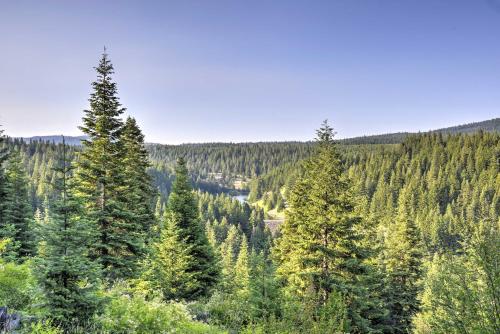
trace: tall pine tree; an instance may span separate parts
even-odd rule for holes
[[[389,226],[385,240],[382,255],[383,268],[386,276],[387,300],[387,304],[390,312],[389,317],[389,324],[395,333],[408,333],[411,329],[411,323],[413,318],[419,309],[419,303],[417,297],[420,288],[419,283],[422,272],[422,262],[423,254],[420,233],[414,221],[410,212],[411,206],[410,197],[413,196],[414,189],[406,187],[399,196],[398,213],[395,223]]]
[[[146,242],[150,238],[155,221],[153,208],[154,202],[154,194],[151,177],[147,173],[147,168],[149,167],[148,154],[144,146],[144,137],[134,118],[127,117],[121,136],[121,140],[125,154],[123,159],[124,171],[124,177],[127,195],[127,210],[131,212],[139,233]]]
[[[11,260],[16,259],[20,261],[35,254],[35,240],[33,231],[34,225],[32,209],[29,201],[28,190],[28,180],[24,168],[20,159],[17,155],[11,155],[9,158],[6,171],[5,188],[6,194],[5,201],[3,205],[4,215],[4,220],[2,228],[0,238],[10,239],[10,242],[5,253]]]
[[[251,253],[250,262],[250,295],[249,299],[252,306],[251,310],[252,318],[266,321],[277,316],[282,306],[279,297],[280,297],[279,284],[275,276],[275,268],[273,262],[265,256],[264,252],[257,253],[255,251]]]
[[[362,296],[364,292],[360,278],[367,273],[364,263],[365,250],[359,247],[360,236],[357,231],[362,219],[354,213],[354,204],[349,182],[343,174],[341,159],[333,139],[334,131],[325,121],[317,133],[317,151],[305,164],[303,177],[297,181],[291,192],[288,210],[285,221],[281,228],[282,235],[276,248],[276,254],[279,261],[278,274],[286,280],[290,294],[309,300],[314,300],[319,309],[328,305],[332,293],[336,299],[340,294],[346,301],[353,332],[366,332],[370,327],[370,321],[362,316]]]
[[[225,240],[221,243],[220,247],[221,259],[221,275],[222,273],[221,286],[222,290],[227,293],[234,293],[237,286],[237,283],[235,275],[235,265],[239,251],[240,243],[241,245],[240,237],[240,233],[235,225],[231,225],[227,233]]]
[[[39,255],[37,273],[44,292],[51,318],[58,324],[66,329],[77,324],[86,323],[96,312],[100,304],[99,299],[96,294],[98,287],[98,279],[100,275],[100,269],[98,263],[90,258],[90,250],[97,238],[95,227],[85,216],[81,200],[74,196],[70,164],[66,155],[66,148],[63,141],[63,151],[60,163],[54,170],[56,177],[54,188],[56,199],[51,206],[51,211],[46,224],[41,226],[44,245]]]
[[[94,90],[90,97],[90,109],[86,110],[83,119],[83,124],[80,128],[88,137],[83,143],[83,151],[78,159],[77,180],[78,185],[77,193],[85,204],[86,214],[96,225],[100,235],[94,250],[95,257],[99,259],[106,277],[112,280],[120,278],[133,276],[136,271],[138,258],[142,255],[144,248],[144,243],[138,222],[135,221],[135,210],[130,210],[127,184],[125,180],[124,150],[121,138],[123,131],[123,123],[119,116],[126,110],[121,107],[117,93],[116,83],[112,81],[113,67],[106,53],[104,53],[96,70],[98,75],[96,80],[92,85]]]
[[[3,134],[3,130],[0,130],[0,240],[8,238],[11,234],[11,227],[7,226],[6,217],[6,208],[8,192],[8,188],[7,179],[5,171],[5,163],[8,158],[8,149],[4,146],[5,138]]]
[[[245,234],[241,239],[241,247],[240,245],[238,256],[236,260],[234,269],[235,275],[235,282],[237,289],[237,294],[242,298],[248,298],[250,291],[250,266],[249,259],[250,255],[248,249],[248,244]]]
[[[194,284],[192,289],[186,293],[185,299],[195,299],[202,296],[207,296],[219,279],[219,269],[215,259],[214,252],[209,242],[205,233],[204,228],[199,219],[198,207],[191,186],[187,168],[184,159],[179,157],[175,171],[176,176],[168,202],[168,210],[177,218],[179,233],[179,238],[184,241],[190,248],[190,255],[192,259],[189,264],[188,272],[193,274]]]

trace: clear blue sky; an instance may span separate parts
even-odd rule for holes
[[[115,67],[120,97],[128,112],[137,118],[148,141],[168,143],[222,141],[309,140],[323,119],[330,118],[340,137],[410,130],[425,130],[492,118],[500,116],[500,0],[426,0],[232,1],[4,1],[0,0],[0,122],[10,136],[65,134],[75,135],[90,92],[90,82],[96,77],[93,69],[105,44]]]

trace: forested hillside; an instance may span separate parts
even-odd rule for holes
[[[338,148],[343,152],[343,162],[348,172],[352,177],[359,192],[366,195],[368,202],[379,195],[383,188],[390,188],[390,194],[383,197],[392,196],[392,200],[384,199],[389,203],[396,205],[398,196],[405,183],[411,181],[418,184],[421,196],[438,196],[423,200],[415,206],[422,208],[426,207],[426,203],[434,203],[442,214],[447,207],[457,200],[457,196],[468,189],[463,187],[476,186],[484,173],[497,166],[499,133],[477,132],[479,133],[447,136],[437,133],[424,134],[410,136],[400,145],[355,145]],[[269,210],[276,207],[283,209],[284,198],[290,186],[300,174],[300,166],[296,164],[283,166],[254,180],[250,185],[250,200],[262,199],[265,207]],[[380,210],[381,208],[378,203],[373,209]]]
[[[246,190],[250,181],[260,175],[265,174],[284,164],[290,163],[295,164],[310,155],[313,147],[312,143],[286,143],[214,144],[196,144],[171,146],[161,145],[145,145],[149,157],[150,165],[147,169],[153,180],[155,186],[165,200],[170,191],[177,159],[181,157],[185,159],[193,181],[196,188],[215,194],[235,190]],[[56,144],[52,142],[35,140],[27,142],[19,139],[6,139],[4,146],[8,147],[10,151],[16,152],[24,164],[28,176],[33,209],[39,207],[46,196],[50,196],[50,190],[48,185],[53,177],[54,172],[52,168],[56,162],[62,149],[62,143]],[[76,153],[83,149],[79,146],[68,145],[67,149],[68,159],[76,159]]]
[[[256,200],[262,197],[262,191],[257,189],[263,185],[266,190],[271,190],[266,180],[270,179],[280,187],[284,184],[284,178],[288,178],[299,161],[308,157],[313,150],[313,142],[264,142],[260,143],[215,143],[172,145],[146,144],[151,164],[149,172],[153,177],[155,185],[165,199],[168,194],[172,183],[172,176],[177,158],[184,157],[196,188],[213,193],[228,192],[232,190],[248,190],[252,187],[251,198]],[[38,206],[37,199],[44,198],[45,180],[50,179],[50,167],[53,163],[58,144],[62,143],[62,136],[41,136],[22,140],[9,138],[8,144],[13,146],[12,150],[20,152],[30,178],[34,208]],[[407,133],[390,134],[346,139],[339,141],[341,149],[351,152],[377,149],[379,144],[389,148],[391,144],[402,143],[406,137],[420,135]],[[485,121],[431,131],[444,134],[461,133],[472,133],[476,131],[500,133],[500,119]],[[271,195],[275,197],[265,200],[267,208],[278,205],[282,210],[283,206],[281,196]],[[66,145],[77,146],[85,136],[65,138]],[[71,147],[68,154],[81,150],[81,147]],[[256,181],[260,176],[259,184],[251,186],[251,181]],[[277,194],[276,185],[272,190]]]
[[[21,333],[317,333],[500,333],[500,271],[498,267],[500,239],[500,137],[497,120],[437,132],[377,138],[372,144],[335,140],[333,128],[325,121],[318,130],[314,142],[164,145],[146,144],[140,126],[133,117],[124,118],[110,60],[104,53],[98,67],[88,110],[84,110],[80,130],[86,135],[81,146],[35,140],[0,138],[0,305],[21,317]],[[271,214],[283,217],[276,233],[272,233],[265,220]],[[250,190],[248,201],[239,201],[231,196],[234,192]]]
[[[218,192],[233,189],[246,189],[249,181],[258,176],[264,174],[285,163],[295,163],[309,156],[313,146],[313,143],[289,142],[279,142],[275,143],[249,143],[231,144],[217,143],[176,145],[172,146],[167,145],[153,144],[147,146],[156,178],[161,178],[171,174],[177,158],[182,157],[186,160],[188,168],[192,174],[193,180],[199,188],[212,192]],[[168,193],[166,186],[169,182],[161,182],[160,187],[163,193]]]

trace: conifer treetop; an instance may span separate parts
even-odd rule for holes
[[[328,124],[328,120],[327,119],[322,122],[321,126],[316,132],[317,137],[316,138],[317,141],[323,143],[333,143],[333,139],[336,134],[336,133],[332,127]]]
[[[90,109],[84,110],[83,125],[78,128],[92,139],[99,139],[102,135],[109,136],[113,141],[118,139],[120,132],[119,130],[122,126],[122,120],[117,117],[125,112],[126,108],[122,107],[117,94],[117,84],[112,79],[112,74],[114,74],[114,68],[105,50],[101,58],[97,67],[94,67],[97,73],[97,79],[92,84],[93,91],[90,96],[89,100],[90,104]]]

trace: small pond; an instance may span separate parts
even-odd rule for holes
[[[241,204],[242,203],[246,202],[248,198],[248,194],[240,193],[238,194],[236,194],[232,196],[233,198],[238,200]]]

